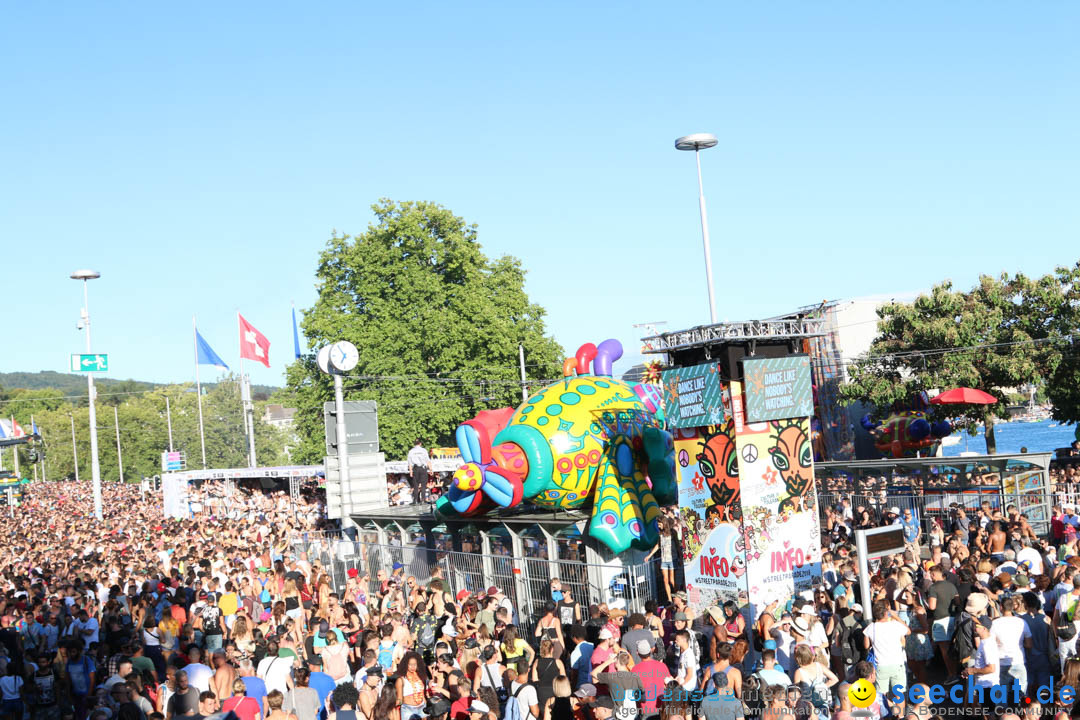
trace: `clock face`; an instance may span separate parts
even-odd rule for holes
[[[346,341],[342,341],[332,345],[330,348],[329,357],[330,365],[339,372],[348,372],[355,368],[358,362],[358,349],[351,343]]]

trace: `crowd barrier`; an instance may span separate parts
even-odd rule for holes
[[[1015,505],[1028,512],[1030,522],[1037,534],[1044,535],[1049,534],[1049,517],[1042,518],[1037,514],[1042,510],[1025,507],[1025,495],[1004,493],[997,488],[990,486],[977,491],[969,490],[958,492],[936,492],[922,494],[877,492],[855,493],[819,492],[817,496],[819,514],[824,528],[828,509],[833,508],[845,498],[850,499],[853,512],[861,506],[869,510],[875,523],[880,523],[884,514],[891,508],[910,509],[921,524],[924,533],[928,532],[930,518],[937,518],[947,527],[945,522],[954,503],[964,508],[970,518],[979,511],[983,502],[988,502],[993,510],[1002,509],[1010,505]],[[1053,503],[1060,503],[1065,494],[1053,494]],[[1080,493],[1072,495],[1075,504],[1080,498]]]
[[[550,581],[557,577],[563,588],[569,588],[585,612],[588,604],[607,603],[623,604],[628,612],[643,611],[645,600],[654,599],[660,558],[642,564],[623,564],[618,559],[607,565],[594,565],[581,562],[438,550],[420,546],[383,545],[351,539],[342,533],[310,533],[292,540],[293,551],[307,553],[309,562],[318,562],[330,576],[334,590],[340,593],[346,588],[349,570],[355,568],[359,577],[369,576],[368,592],[378,590],[377,571],[381,569],[389,572],[395,563],[403,564],[405,578],[412,576],[425,585],[436,567],[441,568],[445,588],[455,596],[463,589],[472,593],[483,592],[492,586],[498,587],[509,597],[518,613],[518,626],[531,635],[545,603],[551,600]]]

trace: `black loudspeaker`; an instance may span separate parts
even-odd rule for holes
[[[726,381],[743,379],[742,359],[751,356],[750,344],[746,342],[733,343],[727,342],[708,346],[708,354],[705,347],[697,347],[671,352],[673,365],[677,367],[686,367],[709,362],[718,362],[721,369],[722,379]],[[776,358],[802,352],[801,338],[771,341],[757,340],[754,346],[753,357],[766,358]]]

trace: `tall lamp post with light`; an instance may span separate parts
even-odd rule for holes
[[[697,172],[699,188],[699,208],[701,220],[709,303],[711,324],[716,324],[717,320],[714,294],[710,245],[705,197],[703,191],[700,158],[700,151],[714,147],[719,143],[715,135],[707,133],[697,133],[678,138],[675,142],[676,149],[684,151],[694,151],[697,165]]]
[[[103,520],[102,495],[96,421],[95,390],[92,372],[87,374],[89,405],[89,424],[91,451],[92,484],[94,505],[94,515],[99,522]],[[90,317],[88,307],[88,280],[97,279],[101,276],[97,271],[82,269],[72,273],[70,278],[83,281],[84,291],[84,307],[82,311],[82,325],[85,329],[87,353],[91,353],[91,340]]]

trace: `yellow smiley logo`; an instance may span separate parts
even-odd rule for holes
[[[873,684],[865,679],[859,679],[848,687],[848,697],[853,706],[860,708],[866,708],[873,704],[876,698],[876,690]]]

